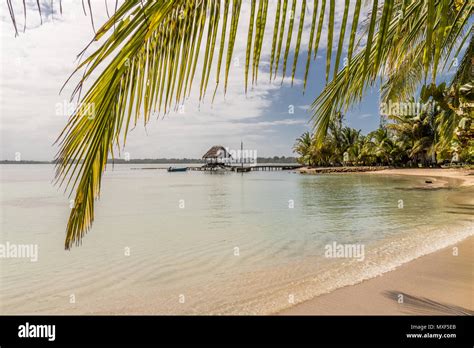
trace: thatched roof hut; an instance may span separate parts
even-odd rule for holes
[[[211,163],[224,163],[228,162],[230,158],[232,158],[231,154],[222,146],[218,145],[212,147],[204,154],[202,158],[206,160],[206,162]]]

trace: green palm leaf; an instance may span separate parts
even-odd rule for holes
[[[329,78],[330,67],[331,63],[332,49],[333,34],[334,26],[335,4],[335,0],[330,0],[329,18],[328,29],[327,47],[326,52],[326,83],[328,82]],[[346,3],[346,7],[348,6]]]
[[[295,14],[297,0],[293,0],[290,15],[289,28],[288,26],[286,45],[283,60],[282,82],[283,84],[283,80],[286,75],[287,62],[291,44],[293,30]]]
[[[294,59],[292,71],[292,80],[291,85],[293,85],[296,69],[299,53],[301,43],[301,39],[303,30],[304,22],[306,7],[306,0],[303,0],[302,2],[298,32],[296,46],[294,55]]]
[[[345,0],[345,5],[342,23],[340,32],[339,37],[338,47],[336,56],[336,60],[334,70],[334,77],[335,77],[337,73],[339,68],[340,58],[342,53],[344,40],[347,21],[350,4],[350,0]]]
[[[309,70],[311,60],[311,56],[313,45],[313,39],[315,31],[316,26],[317,12],[318,4],[318,0],[314,0],[313,7],[313,13],[312,17],[310,34],[309,39],[309,44],[307,58],[305,70],[303,91],[307,90],[306,89],[307,81]]]

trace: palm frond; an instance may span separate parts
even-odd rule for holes
[[[375,24],[372,24],[372,19],[377,11],[374,5],[371,15],[368,38],[370,36],[370,27],[378,25],[379,29],[373,36],[372,40],[368,39],[366,46],[362,48],[346,67],[337,74],[312,104],[313,118],[315,130],[315,137],[321,141],[326,133],[330,118],[338,110],[342,108],[346,109],[361,99],[366,89],[374,84],[374,76],[389,77],[386,85],[394,91],[394,80],[399,86],[406,83],[407,90],[415,90],[425,73],[426,27],[430,25],[428,17],[429,6],[424,2],[420,1],[404,2],[395,2],[387,11],[392,15],[385,14],[388,24],[380,24],[384,15],[382,10],[382,16],[375,19]],[[443,16],[447,16],[445,26],[451,27],[451,33],[446,34],[445,40],[435,40],[431,44],[429,52],[437,51],[437,44],[442,46],[438,49],[441,57],[449,57],[452,51],[452,42],[457,42],[453,46],[458,49],[463,46],[464,42],[455,41],[459,34],[463,32],[467,24],[466,18],[469,12],[459,15],[460,11],[467,11],[470,7],[465,3],[461,6],[461,10],[456,9],[452,0],[448,13],[435,12],[433,30],[437,30]],[[414,70],[421,58],[423,66],[422,73]],[[428,62],[432,65],[434,60],[430,54]],[[403,21],[398,14],[400,10],[403,14]],[[403,72],[409,72],[409,76],[404,76]],[[381,35],[385,36],[384,40],[379,39]],[[394,71],[399,71],[395,76]],[[382,32],[382,27],[386,27]]]
[[[329,77],[331,61],[332,51],[333,34],[334,28],[335,4],[335,0],[330,0],[329,18],[328,27],[328,36],[327,40],[328,46],[326,50],[326,84],[329,80]]]
[[[341,28],[339,36],[338,49],[337,48],[336,59],[334,69],[334,77],[335,77],[337,73],[339,68],[340,58],[342,53],[346,27],[350,5],[350,0],[346,0],[345,5],[342,23],[341,24]]]
[[[293,31],[293,27],[294,23],[297,0],[293,0],[290,15],[289,28],[288,26],[286,44],[283,60],[282,77],[282,82],[283,84],[283,80],[286,75],[287,62],[290,51],[291,44]]]
[[[472,60],[474,56],[474,37],[472,35],[468,46],[466,49],[455,74],[452,79],[450,84],[451,86],[455,84],[461,85],[472,81],[473,77],[472,70]]]
[[[302,35],[303,31],[304,21],[306,9],[306,0],[302,1],[299,23],[297,38],[294,56],[295,56],[293,63],[291,84],[293,85],[294,78],[295,76],[299,53],[301,42]]]
[[[361,7],[361,0],[356,0],[356,3],[354,11],[354,15],[352,23],[350,38],[348,50],[348,54],[346,68],[346,78],[350,77],[349,76],[349,68],[348,68],[351,63],[354,48],[355,40],[359,18]]]
[[[309,40],[307,57],[305,69],[304,80],[303,93],[306,89],[307,81],[309,70],[311,60],[311,56],[313,47],[313,40],[316,27],[317,12],[318,6],[318,0],[314,0],[313,5],[313,12],[312,16],[310,33]]]

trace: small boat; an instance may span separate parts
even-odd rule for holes
[[[166,170],[169,172],[186,172],[188,168],[186,167],[170,167]]]
[[[238,172],[242,173],[245,172],[250,172],[251,170],[251,168],[249,167],[235,167],[235,171]]]

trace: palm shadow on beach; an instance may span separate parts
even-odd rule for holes
[[[403,306],[404,310],[401,310],[408,314],[427,315],[474,315],[474,312],[465,308],[449,304],[438,302],[422,297],[413,296],[406,293],[394,291],[387,291],[383,293],[387,297],[395,301],[398,301],[399,295],[403,295],[403,303],[399,305]]]

